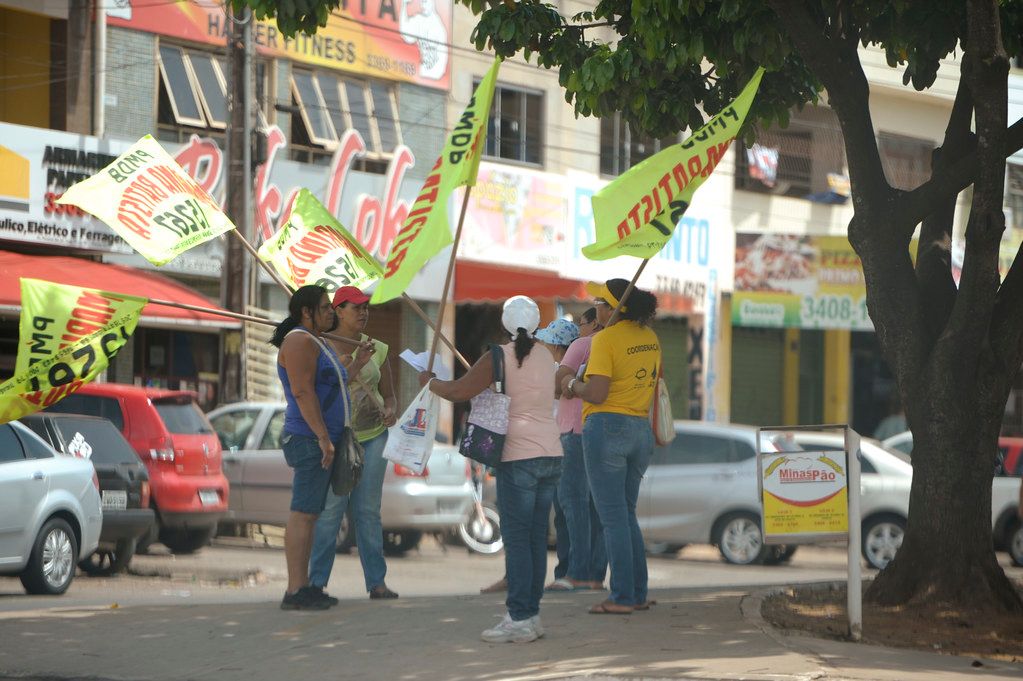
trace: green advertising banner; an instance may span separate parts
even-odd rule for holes
[[[860,260],[845,237],[766,234],[736,234],[735,286],[732,305],[732,323],[737,326],[782,327],[822,329],[874,330],[867,312],[865,285]]]

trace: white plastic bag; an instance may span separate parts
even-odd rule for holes
[[[439,398],[425,386],[410,404],[397,422],[389,429],[387,442],[383,454],[384,458],[406,467],[419,475],[423,472],[431,455],[439,417]]]

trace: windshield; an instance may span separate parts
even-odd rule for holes
[[[207,420],[202,412],[194,402],[160,401],[154,401],[154,405],[169,432],[176,434],[192,435],[197,434],[209,434],[213,432]]]

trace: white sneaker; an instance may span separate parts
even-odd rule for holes
[[[500,623],[494,627],[483,631],[481,637],[483,641],[493,643],[514,642],[519,643],[530,642],[538,639],[538,634],[533,625],[532,618],[519,621],[513,621],[507,613]]]
[[[544,637],[545,631],[539,615],[539,614],[530,618],[530,621],[536,634],[538,638]]]

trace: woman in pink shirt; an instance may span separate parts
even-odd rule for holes
[[[504,303],[502,324],[513,340],[501,346],[505,361],[505,391],[510,397],[508,432],[497,473],[497,500],[504,546],[508,590],[506,599],[507,613],[499,624],[482,632],[482,640],[489,642],[529,642],[541,637],[544,632],[539,616],[539,604],[543,594],[547,560],[546,536],[550,511],[561,470],[562,452],[559,429],[554,419],[552,404],[555,394],[554,359],[550,351],[532,337],[541,319],[536,302],[524,296],[515,296]],[[466,401],[484,391],[492,382],[492,360],[489,351],[459,380],[441,381],[424,372],[420,376],[421,384],[429,383],[432,393],[452,401]]]

